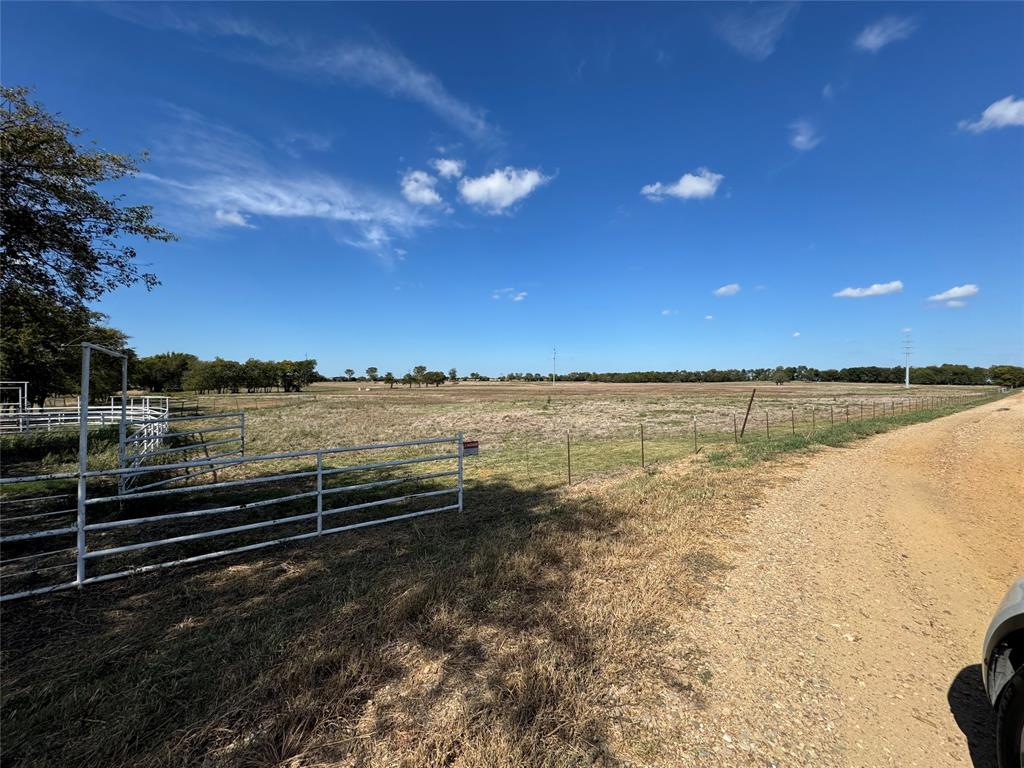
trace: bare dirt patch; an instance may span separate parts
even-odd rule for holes
[[[876,437],[858,445],[788,462],[779,472],[790,477],[753,510],[736,567],[690,631],[690,643],[711,660],[706,680],[692,680],[708,707],[691,715],[679,734],[691,765],[922,766],[994,766],[992,718],[983,694],[977,665],[983,634],[993,609],[1013,579],[1024,572],[1024,555],[1019,536],[1024,519],[1024,396],[1016,397]]]

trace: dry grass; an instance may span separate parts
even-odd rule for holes
[[[683,464],[659,473],[638,472],[561,491],[528,491],[486,482],[470,490],[468,513],[273,552],[263,561],[248,559],[13,605],[3,609],[3,710],[5,763],[41,765],[575,765],[652,758],[664,740],[659,721],[648,717],[668,698],[690,707],[687,679],[700,672],[664,658],[675,627],[698,604],[729,557],[729,535],[739,524],[744,500],[725,492],[756,487],[736,469],[728,480],[705,464]]]
[[[650,438],[688,435],[695,415],[703,432],[731,433],[733,415],[742,419],[753,384],[594,384],[466,383],[436,387],[390,389],[384,384],[319,384],[287,401],[274,397],[275,408],[254,408],[247,418],[252,452],[310,448],[463,433],[482,442],[486,450],[526,439],[538,444],[562,443],[567,432],[582,440],[635,436],[642,422]],[[890,402],[908,397],[907,391],[896,385],[821,384],[790,383],[782,387],[759,382],[752,418],[760,425],[767,410],[774,420],[788,420],[791,407],[797,409],[797,420],[809,420],[809,408],[817,408],[822,419],[830,406],[840,410]],[[909,395],[920,398],[984,391],[994,388],[915,387]],[[259,397],[240,396],[236,404],[230,397],[204,401],[204,407],[246,407],[259,404]]]

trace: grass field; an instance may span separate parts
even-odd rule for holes
[[[718,661],[685,644],[679,631],[736,557],[731,541],[744,525],[744,511],[779,480],[767,462],[953,412],[966,405],[937,405],[931,398],[967,393],[916,388],[917,408],[879,411],[904,393],[898,388],[832,385],[764,387],[768,410],[815,404],[819,411],[875,402],[877,416],[826,425],[780,418],[778,434],[733,442],[730,414],[746,405],[747,387],[558,385],[553,396],[543,385],[460,385],[431,390],[359,392],[355,385],[325,386],[272,406],[270,397],[238,402],[248,411],[249,449],[253,453],[462,431],[483,441],[483,456],[467,460],[467,510],[233,557],[207,564],[4,605],[0,697],[5,764],[137,766],[387,765],[526,766],[608,765],[672,761],[672,719],[651,713],[702,706],[693,684],[713,680]],[[691,416],[717,410],[728,417],[727,429],[710,431],[693,453]],[[581,480],[566,488],[561,466],[566,428],[573,436]],[[638,442],[629,429],[639,421],[651,426],[654,463],[640,470]],[[36,446],[33,461],[53,464],[65,460]]]
[[[679,458],[694,452],[693,427],[696,418],[697,448],[708,449],[735,442],[734,427],[741,428],[752,388],[758,388],[744,438],[749,443],[788,432],[806,434],[843,423],[935,404],[939,399],[996,392],[994,387],[915,387],[908,392],[900,386],[812,383],[694,384],[506,383],[462,383],[434,388],[390,388],[382,384],[321,383],[290,399],[279,395],[200,398],[204,410],[245,409],[247,413],[247,448],[252,454],[459,434],[481,442],[481,455],[466,464],[472,478],[501,478],[517,484],[554,483],[568,480],[567,435],[574,481],[619,468]],[[643,457],[640,444],[641,425],[644,433]]]

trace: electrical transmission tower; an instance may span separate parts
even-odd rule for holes
[[[905,360],[905,388],[910,389],[910,361],[912,350],[912,341],[909,332],[905,336],[903,343],[903,349]]]

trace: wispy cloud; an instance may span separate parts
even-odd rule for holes
[[[662,309],[660,314],[663,316],[670,316],[678,314],[678,310],[667,308],[666,309]]]
[[[704,319],[707,321],[711,321],[714,319],[713,315],[709,314],[707,315],[705,315]]]
[[[462,160],[447,158],[436,158],[431,160],[431,164],[442,178],[457,178],[463,175],[465,164]]]
[[[827,100],[830,100],[834,98],[834,88],[831,82],[826,83],[822,90],[822,97]]]
[[[801,334],[799,331],[795,331],[791,334],[793,338],[797,338],[801,336]]]
[[[864,28],[856,38],[853,44],[859,49],[873,53],[877,53],[884,47],[894,42],[909,38],[917,28],[916,22],[913,18],[889,15],[882,18]]]
[[[797,7],[795,3],[767,3],[756,5],[749,9],[735,11],[721,17],[715,25],[717,35],[741,55],[753,61],[762,61],[771,55],[784,31],[787,23],[795,14]]]
[[[297,159],[309,152],[327,152],[333,146],[333,137],[306,131],[292,131],[277,140],[276,145],[290,156]]]
[[[497,300],[508,300],[514,302],[520,302],[526,299],[528,295],[527,291],[522,291],[511,288],[501,288],[492,291],[492,299]]]
[[[412,204],[427,206],[441,206],[445,203],[436,190],[437,178],[421,170],[414,170],[406,173],[403,177],[401,184],[402,195]]]
[[[1011,95],[995,102],[985,109],[980,118],[975,121],[964,120],[960,122],[958,127],[962,130],[979,133],[998,128],[1017,126],[1024,126],[1024,98],[1016,99]]]
[[[141,172],[137,178],[153,185],[179,221],[196,232],[219,227],[252,227],[261,218],[303,218],[341,224],[348,229],[338,240],[376,253],[384,263],[392,264],[398,254],[391,244],[394,238],[409,237],[432,220],[396,197],[354,184],[344,179],[311,170],[300,162],[281,163],[282,155],[268,153],[266,147],[243,133],[210,120],[193,111],[171,105],[165,106],[168,117],[154,143],[153,159],[159,173]]]
[[[514,205],[528,196],[538,188],[552,179],[535,169],[521,169],[507,167],[493,171],[490,175],[472,178],[462,178],[459,184],[459,193],[464,201],[481,209],[488,213],[495,214],[506,212]]]
[[[834,293],[833,296],[843,298],[860,298],[884,295],[888,294],[901,292],[903,288],[903,284],[900,280],[896,280],[885,283],[876,283],[864,288],[852,287],[848,287]]]
[[[928,301],[933,302],[940,302],[945,306],[949,308],[962,308],[967,306],[967,302],[964,299],[975,296],[979,293],[979,289],[977,285],[973,284],[966,284],[959,286],[955,286],[943,292],[928,297]]]
[[[198,37],[231,37],[255,43],[259,50],[259,55],[243,55],[245,60],[282,71],[316,74],[353,85],[373,88],[391,97],[408,99],[425,107],[463,134],[479,142],[495,142],[501,133],[488,120],[483,110],[451,94],[437,76],[422,69],[395,48],[386,44],[351,41],[337,41],[328,46],[317,45],[304,37],[287,35],[221,9],[213,10],[197,5],[107,4],[103,10],[121,19],[150,28],[170,29]]]
[[[701,167],[694,173],[684,173],[678,181],[670,183],[656,182],[643,186],[640,193],[653,201],[659,202],[669,196],[684,199],[699,199],[713,197],[725,176]]]
[[[807,151],[813,149],[821,143],[822,137],[818,134],[814,125],[808,121],[801,119],[790,124],[790,145],[794,148],[801,151]]]
[[[737,283],[731,283],[719,287],[713,290],[712,294],[717,297],[724,297],[733,296],[740,292],[741,286]]]

